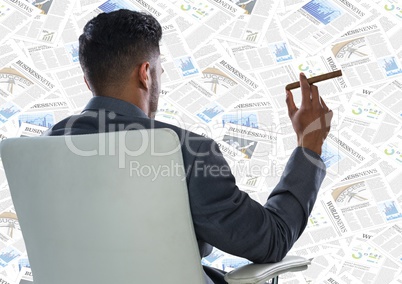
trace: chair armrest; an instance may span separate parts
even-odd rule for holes
[[[264,283],[269,280],[281,274],[288,272],[292,272],[305,270],[311,264],[311,260],[298,256],[287,256],[281,261],[276,263],[258,264],[249,264],[238,268],[232,271],[228,272],[225,276],[225,280],[230,284],[255,284]]]

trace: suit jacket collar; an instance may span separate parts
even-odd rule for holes
[[[109,112],[113,112],[119,115],[131,117],[149,118],[142,110],[135,105],[125,101],[118,99],[109,97],[97,96],[93,96],[90,100],[82,112],[89,111],[98,111],[103,109]]]

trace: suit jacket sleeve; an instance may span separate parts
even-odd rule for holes
[[[189,191],[190,203],[196,234],[199,241],[208,243],[231,254],[246,258],[256,263],[277,262],[283,258],[303,231],[317,196],[318,191],[325,174],[325,166],[317,154],[305,148],[297,147],[289,159],[279,183],[274,189],[264,206],[251,199],[247,194],[239,190],[227,163],[220,151],[216,142],[207,140],[201,144],[188,172],[187,180]]]

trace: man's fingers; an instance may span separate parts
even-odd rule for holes
[[[325,112],[328,112],[329,110],[329,109],[325,103],[325,102],[322,98],[321,96],[320,98],[321,104]]]
[[[317,108],[317,110],[320,106],[320,101],[319,96],[318,87],[314,85],[311,85],[310,90],[311,88],[311,98],[313,107]]]
[[[286,92],[286,102],[288,109],[289,116],[293,116],[294,112],[298,111],[297,110],[297,108],[294,102],[293,96],[291,92],[288,89]]]
[[[311,105],[311,98],[310,100],[311,91],[310,86],[304,73],[300,73],[300,81],[302,96],[302,101],[301,106],[307,108],[309,108]]]
[[[326,126],[327,128],[331,126],[331,121],[333,117],[333,112],[334,111],[330,110],[325,114],[326,124]]]

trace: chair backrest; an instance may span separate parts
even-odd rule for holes
[[[35,284],[108,283],[175,283],[205,283],[191,217],[182,156],[177,135],[169,129],[156,129],[70,136],[10,138],[1,142],[1,156],[16,211],[22,230],[31,266]]]

